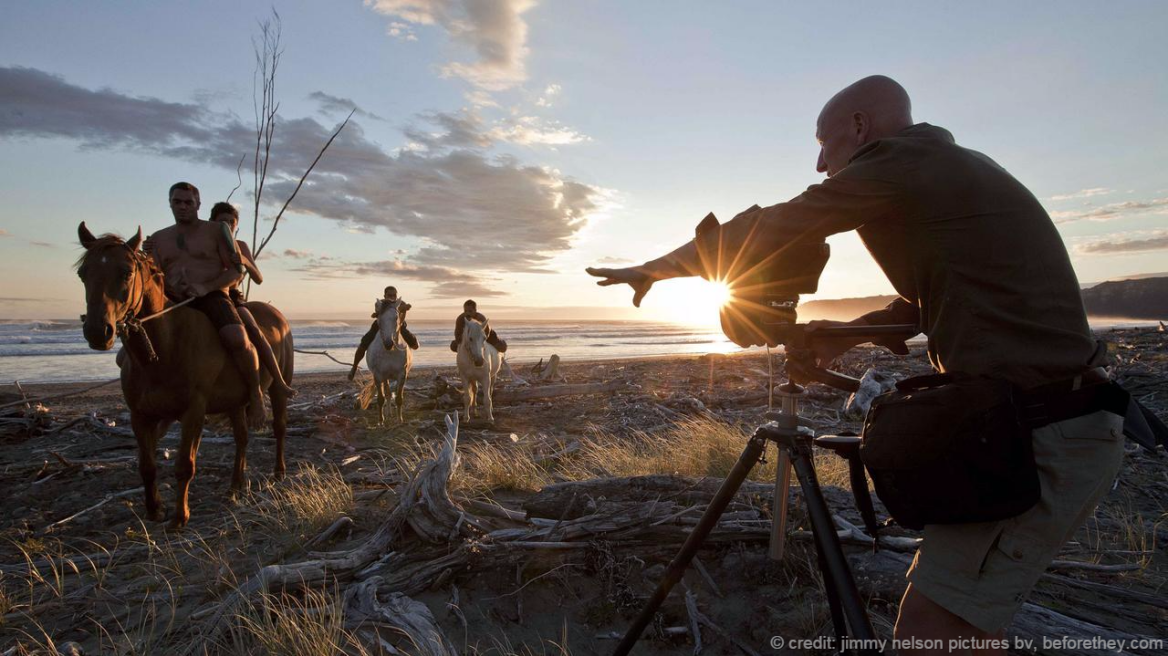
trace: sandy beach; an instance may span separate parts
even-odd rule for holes
[[[447,389],[458,378],[453,366],[419,370],[409,379],[403,424],[377,427],[373,410],[357,404],[366,374],[348,383],[344,369],[295,377],[285,481],[274,482],[271,433],[253,434],[248,451],[250,491],[236,502],[226,499],[233,449],[229,429],[221,418],[208,422],[191,491],[191,523],[177,533],[144,519],[135,443],[117,384],[75,394],[92,383],[22,386],[28,397],[61,397],[5,410],[0,435],[0,494],[7,500],[0,522],[1,654],[20,653],[73,641],[87,653],[261,653],[264,640],[339,645],[360,654],[355,638],[378,622],[358,624],[360,586],[373,584],[378,605],[402,595],[423,605],[458,653],[610,653],[701,511],[702,500],[680,501],[722,478],[767,409],[770,364],[778,383],[783,356],[747,353],[560,363],[558,380],[541,381],[525,363],[499,385],[493,425],[476,420],[459,427],[459,459],[447,485],[453,504],[465,514],[453,538],[434,541],[407,527],[379,557],[347,571],[334,569],[324,582],[240,596],[265,566],[289,566],[363,547],[394,517],[403,485],[435,457],[457,403]],[[759,468],[718,530],[684,579],[698,614],[687,610],[685,590],[678,586],[639,653],[691,654],[699,636],[708,653],[773,653],[771,637],[806,638],[832,635],[831,623],[798,503],[789,516],[794,534],[783,562],[767,559],[774,462]],[[1168,492],[1163,461],[1130,445],[1121,477],[1097,513],[1064,549],[1016,622],[1011,635],[1035,637],[1053,613],[1091,631],[1104,627],[1118,635],[1168,637],[1168,607],[1157,594],[1168,581],[1162,541],[1168,536]],[[1119,345],[1115,375],[1162,418],[1168,418],[1168,337],[1154,329],[1124,329],[1100,335]],[[878,632],[888,638],[912,548],[885,548],[875,557],[862,540],[844,540]],[[858,418],[842,415],[846,394],[818,385],[808,387],[803,412],[823,434],[860,428]],[[872,366],[903,376],[929,371],[919,347],[905,359],[868,346],[845,355],[839,370],[857,376]],[[503,530],[551,531],[547,547],[507,547],[484,536]],[[172,507],[174,428],[159,447],[161,496]],[[558,505],[560,517],[547,517],[556,486],[577,485],[584,511]],[[841,461],[823,454],[816,461],[825,487],[847,481]],[[828,489],[828,501],[842,520],[861,525],[845,491]],[[886,536],[911,541],[920,535],[894,527]],[[4,386],[4,403],[21,399],[14,387]]]

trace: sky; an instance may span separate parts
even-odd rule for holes
[[[165,192],[178,179],[200,187],[205,213],[234,189],[241,157],[243,186],[231,196],[244,215],[241,238],[252,241],[253,76],[259,24],[279,12],[283,50],[276,76],[278,119],[259,220],[262,237],[312,159],[351,109],[356,111],[286,212],[259,262],[267,280],[251,297],[273,302],[292,318],[364,317],[384,285],[395,284],[420,318],[452,318],[469,296],[487,313],[538,318],[616,318],[707,322],[716,318],[713,286],[700,280],[662,281],[635,311],[628,287],[598,288],[583,267],[630,265],[660,256],[691,238],[696,224],[711,210],[724,221],[752,204],[782,203],[817,181],[815,120],[827,97],[860,77],[880,73],[898,79],[912,95],[914,120],[946,127],[960,144],[988,154],[1026,185],[1052,214],[1082,283],[1168,271],[1168,38],[1168,2],[673,2],[490,0],[400,0],[133,2],[90,3],[9,0],[0,30],[0,319],[74,318],[83,311],[83,288],[70,267],[80,252],[76,225],[83,219],[93,232],[148,233],[172,224]],[[849,233],[830,238],[833,254],[814,298],[862,297],[894,292],[857,237]]]

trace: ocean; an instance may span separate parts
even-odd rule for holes
[[[654,322],[613,321],[492,321],[492,325],[508,344],[507,359],[514,364],[536,362],[557,353],[564,362],[618,358],[737,351],[738,347],[728,341],[716,327]],[[83,338],[79,321],[0,321],[0,384],[107,380],[119,376],[113,352],[92,351]],[[350,362],[361,337],[370,325],[370,321],[293,321],[291,323],[295,347],[302,350],[327,351],[337,359]],[[453,321],[409,321],[409,327],[419,338],[422,347],[414,353],[414,367],[455,366],[455,354],[448,349],[453,336]],[[295,372],[346,371],[343,367],[323,356],[297,353]]]
[[[508,343],[507,359],[514,364],[533,363],[557,353],[565,362],[640,357],[734,352],[740,350],[715,327],[659,322],[620,321],[492,321],[492,325]],[[114,352],[92,351],[82,337],[80,321],[0,321],[0,385],[16,381],[32,383],[109,380],[118,376]],[[370,321],[327,321],[293,320],[291,324],[296,349],[328,352],[335,358],[349,362]],[[422,347],[414,353],[414,367],[455,366],[455,355],[448,348],[453,336],[453,321],[409,321],[409,328],[418,336]],[[346,370],[342,366],[320,355],[296,354],[296,373]],[[1153,321],[1132,321],[1092,317],[1090,322],[1093,329],[1155,325]]]

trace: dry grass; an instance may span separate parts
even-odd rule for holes
[[[297,595],[287,593],[263,594],[253,600],[233,618],[230,645],[224,645],[224,652],[239,656],[279,655],[284,656],[314,656],[322,654],[350,654],[354,656],[364,656],[370,653],[344,625],[343,606],[335,591],[308,589]]]
[[[541,453],[528,443],[492,442],[473,444],[460,450],[460,464],[453,474],[450,489],[473,497],[498,490],[535,491],[559,480],[581,481],[601,477],[624,477],[667,474],[696,478],[724,478],[733,467],[750,437],[753,427],[726,423],[710,416],[685,419],[660,433],[635,432],[630,436],[619,436],[597,431],[583,441],[578,452],[553,464],[541,459]],[[848,467],[845,461],[831,454],[820,454],[815,463],[821,484],[847,487]],[[416,445],[393,459],[397,471],[413,471],[420,462],[433,457],[436,446]],[[751,480],[770,482],[774,480],[776,448],[769,446],[766,461],[755,466],[750,475]],[[798,485],[793,475],[791,484]]]
[[[272,532],[285,534],[291,537],[314,535],[337,519],[338,515],[350,513],[354,503],[352,490],[336,467],[320,469],[310,464],[302,464],[298,470],[283,481],[275,483],[246,500],[242,514],[246,518],[257,522]]]
[[[725,477],[735,464],[751,434],[751,429],[744,426],[728,424],[713,418],[699,417],[684,420],[658,434],[635,433],[630,437],[620,437],[597,432],[592,439],[583,443],[580,451],[557,472],[570,480],[584,480],[599,477],[621,477],[660,474],[672,474],[690,477]],[[761,463],[752,470],[750,478],[754,480],[774,481],[775,464],[771,456],[766,463]]]
[[[1152,519],[1138,509],[1129,493],[1121,496],[1113,497],[1098,506],[1097,514],[1107,521],[1108,530],[1087,530],[1085,546],[1094,552],[1093,560],[1099,562],[1104,554],[1118,556],[1123,562],[1139,564],[1143,570],[1152,565],[1152,558],[1157,548],[1156,532],[1168,519],[1168,513],[1159,513]]]
[[[536,491],[554,482],[551,472],[536,461],[536,453],[528,446],[520,444],[498,445],[486,443],[472,444],[460,454],[461,462],[459,468],[453,473],[450,488],[471,496],[476,496],[495,490]]]

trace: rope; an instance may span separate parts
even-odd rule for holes
[[[309,351],[293,348],[294,352],[304,354],[319,355],[324,356],[341,365],[347,367],[351,367],[353,364],[338,360],[326,351]]]
[[[138,318],[137,321],[141,323],[157,318],[173,310],[188,304],[197,299],[197,297],[191,297],[176,304],[170,306],[158,312],[143,318]]]

